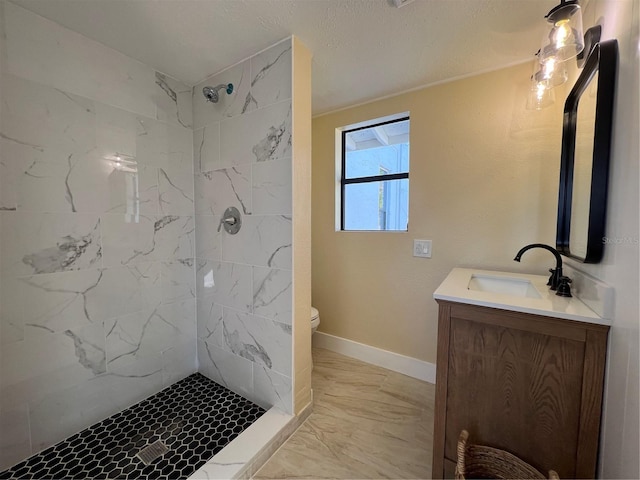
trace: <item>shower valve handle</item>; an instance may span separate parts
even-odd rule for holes
[[[233,217],[229,217],[225,218],[222,218],[219,224],[217,231],[219,232],[223,224],[226,224],[231,226],[235,225],[236,221],[237,220]]]
[[[217,231],[220,232],[221,227],[224,226],[225,230],[226,231],[231,234],[235,234],[240,228],[241,224],[241,220],[239,211],[234,207],[229,207],[224,213],[220,221]]]

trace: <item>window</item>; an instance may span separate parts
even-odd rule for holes
[[[409,118],[407,114],[391,118],[377,119],[366,123],[340,128],[341,140],[340,206],[339,217],[340,231],[408,231],[409,157]]]

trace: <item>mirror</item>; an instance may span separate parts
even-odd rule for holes
[[[564,111],[556,246],[558,251],[564,255],[586,263],[598,263],[602,258],[604,247],[607,190],[613,109],[617,63],[617,40],[610,40],[596,44],[586,62],[583,70],[566,100]]]

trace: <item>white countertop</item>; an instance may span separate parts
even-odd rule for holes
[[[602,318],[576,297],[559,297],[547,287],[548,276],[463,268],[454,268],[432,295],[436,299],[526,313],[603,325],[612,325],[610,320]],[[540,298],[521,297],[485,291],[470,290],[468,287],[472,274],[523,279],[529,280],[540,295]]]

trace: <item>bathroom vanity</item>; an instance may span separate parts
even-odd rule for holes
[[[509,451],[544,473],[553,468],[561,478],[595,478],[596,472],[607,339],[609,324],[576,298],[562,298],[547,289],[547,277],[455,268],[433,295],[439,305],[436,393],[432,478],[454,478],[457,439],[463,429],[468,430],[471,442]]]

